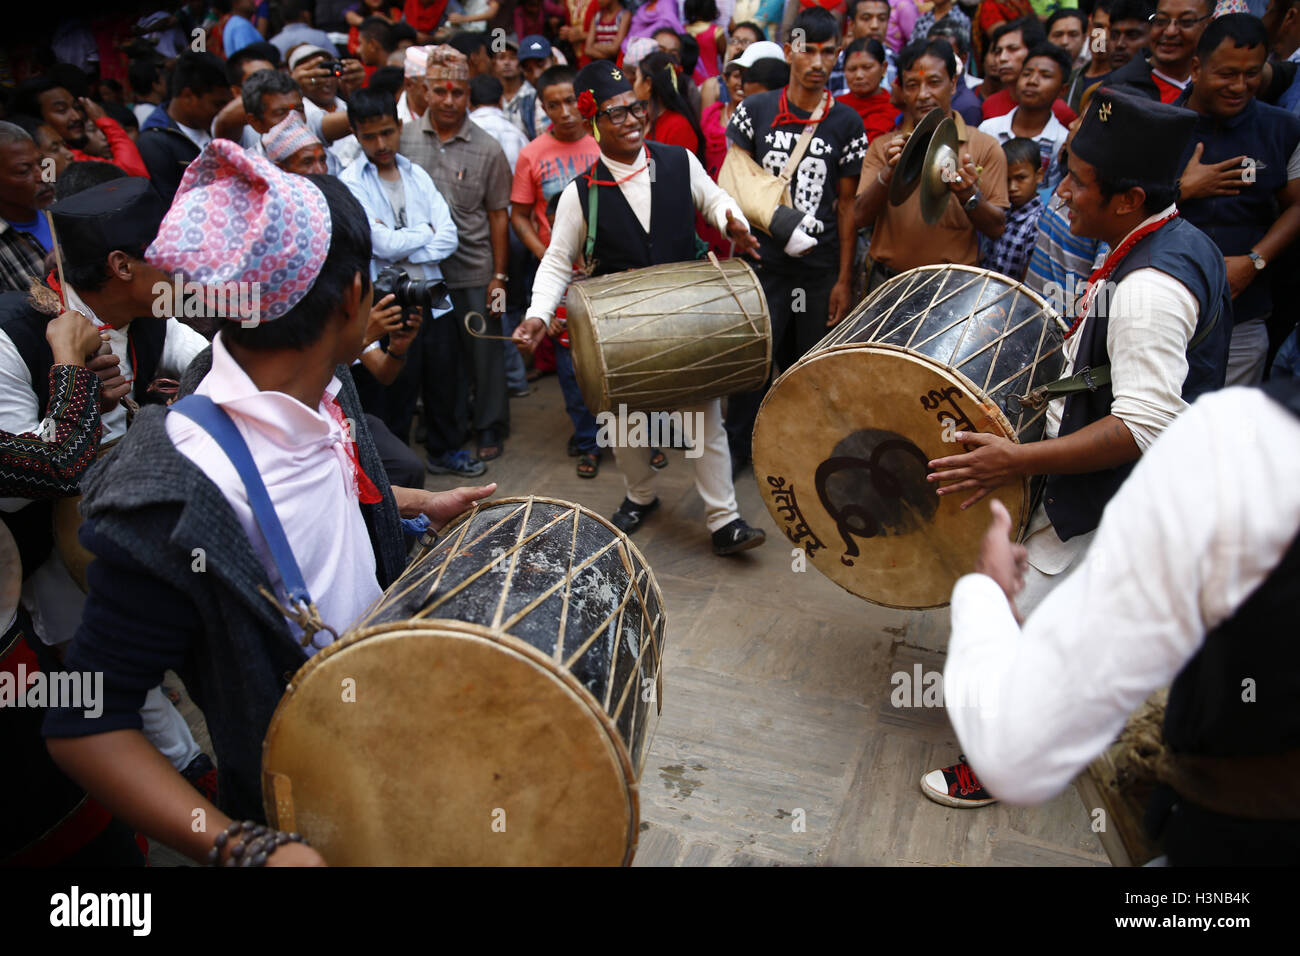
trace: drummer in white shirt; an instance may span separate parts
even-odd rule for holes
[[[972,765],[998,797],[1023,806],[1051,799],[1113,741],[1128,717],[1153,691],[1172,685],[1163,728],[1174,773],[1166,772],[1146,815],[1173,866],[1300,862],[1300,776],[1294,752],[1300,733],[1300,649],[1294,637],[1300,602],[1300,381],[1282,378],[1261,389],[1232,388],[1201,397],[1147,452],[1107,508],[1090,551],[1071,574],[1019,625],[1015,607],[1028,570],[1024,548],[1010,544],[1010,517],[998,501],[974,572],[958,580],[952,595],[952,633],[943,684],[951,700],[979,703],[949,708],[949,716]]]
[[[974,451],[929,462],[940,495],[964,494],[963,509],[1021,476],[1048,475],[1042,501],[1031,517],[1026,539],[1029,569],[1021,601],[1034,607],[1090,545],[1104,508],[1143,453],[1196,396],[1223,386],[1231,321],[1231,303],[1222,256],[1210,239],[1178,215],[1175,203],[1181,156],[1196,120],[1191,112],[1103,88],[1093,99],[1070,149],[1068,171],[1057,191],[1069,211],[1071,233],[1108,242],[1111,252],[1093,274],[1065,348],[1068,388],[1048,396],[1046,439],[1021,445],[986,433],[956,433],[955,441],[979,446]],[[920,782],[924,795],[944,805],[962,808],[983,806],[997,801],[965,762],[927,773]]]
[[[569,184],[561,194],[549,245],[535,277],[531,304],[513,336],[520,348],[531,352],[541,340],[571,280],[573,264],[583,256],[588,190],[598,189],[593,276],[695,258],[694,214],[697,209],[705,219],[731,238],[739,252],[756,253],[758,243],[736,203],[712,181],[696,157],[681,147],[643,141],[647,103],[638,100],[627,77],[610,61],[599,60],[583,68],[573,80],[580,113],[592,124],[602,154],[592,168]],[[691,436],[700,448],[695,467],[696,486],[704,502],[706,523],[716,555],[729,555],[763,544],[764,532],[748,525],[739,515],[731,472],[731,462],[718,399],[680,410],[703,417],[703,434]],[[632,535],[660,504],[653,487],[653,471],[646,455],[614,449],[616,461],[626,480],[626,498],[611,520],[623,532]],[[676,189],[683,201],[655,203],[657,214],[651,239],[651,196]]]

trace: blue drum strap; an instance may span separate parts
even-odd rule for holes
[[[286,591],[288,606],[283,605],[265,586],[259,586],[259,592],[285,616],[299,625],[303,633],[300,643],[306,647],[318,631],[327,630],[337,639],[338,633],[323,622],[307,588],[302,574],[249,449],[230,416],[207,396],[192,394],[172,404],[171,410],[190,419],[207,432],[227,456],[243,483],[254,518],[265,539]]]

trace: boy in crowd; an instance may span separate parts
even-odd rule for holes
[[[1002,144],[1007,166],[1007,192],[1012,206],[1006,214],[1006,226],[1001,236],[993,243],[982,264],[987,268],[999,272],[1018,282],[1024,278],[1037,236],[1038,224],[1044,205],[1036,190],[1042,179],[1042,167],[1038,145],[1032,139],[1016,137]]]
[[[1039,197],[1048,202],[1061,177],[1056,159],[1068,135],[1068,128],[1053,115],[1052,107],[1062,93],[1069,74],[1069,55],[1065,50],[1045,42],[1034,47],[1026,57],[1015,87],[1018,104],[1008,113],[985,120],[979,127],[981,131],[992,135],[1004,144],[1014,138],[1026,138],[1035,141],[1040,149],[1044,174]]]

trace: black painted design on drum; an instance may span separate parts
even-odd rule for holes
[[[949,386],[941,391],[934,389],[919,397],[922,407],[927,410],[938,410],[936,416],[941,428],[941,437],[946,441],[950,440],[948,436],[951,432],[960,431],[973,432],[978,431],[957,403],[956,399],[965,397],[963,392],[955,386]],[[963,443],[963,448],[968,452],[973,451],[976,446],[970,443]],[[947,401],[951,409],[940,409],[943,401]]]
[[[834,454],[819,465],[815,475],[815,488],[823,507],[835,523],[846,547],[840,561],[849,567],[860,553],[855,537],[898,536],[913,533],[930,520],[938,509],[939,498],[925,476],[929,473],[928,458],[916,444],[898,433],[879,429],[863,429],[854,432],[834,446]]]
[[[794,543],[803,547],[808,557],[814,557],[818,550],[825,548],[825,544],[811,530],[799,507],[793,483],[787,485],[785,477],[768,475],[767,479],[776,510],[786,520],[793,523],[785,526],[783,532]]]

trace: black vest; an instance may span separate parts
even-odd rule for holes
[[[1207,635],[1201,648],[1177,676],[1170,690],[1164,725],[1165,744],[1175,753],[1229,757],[1277,754],[1300,749],[1300,644],[1297,640],[1297,623],[1300,619],[1300,531],[1265,581],[1223,622]],[[1182,802],[1166,788],[1163,803],[1158,796],[1153,819],[1163,821],[1165,848],[1174,864],[1300,862],[1300,807],[1295,821],[1263,821],[1232,818]],[[1280,378],[1263,387],[1266,393],[1300,418],[1300,380]],[[1254,680],[1253,699],[1243,701],[1245,679]]]
[[[685,148],[650,142],[648,146],[652,162],[650,231],[644,230],[618,186],[598,185],[593,275],[602,275],[660,264],[695,260],[695,209],[690,187],[690,169]],[[576,179],[580,207],[585,218],[588,213],[589,177],[609,183],[615,179],[601,158],[589,170]]]
[[[1214,329],[1188,353],[1188,369],[1180,395],[1189,404],[1202,394],[1223,387],[1232,325],[1232,306],[1223,257],[1212,241],[1180,216],[1136,244],[1110,277],[1116,285],[1127,275],[1141,268],[1154,268],[1175,278],[1190,290],[1198,304],[1198,318],[1193,336],[1202,332],[1219,312]],[[1106,505],[1132,470],[1133,462],[1111,469],[1075,475],[1051,475],[1047,480],[1044,505],[1055,530],[1063,541],[1096,529]],[[1109,415],[1114,396],[1110,384],[1093,390],[1067,396],[1058,436],[1071,434]],[[1088,317],[1081,330],[1079,347],[1073,367],[1076,372],[1110,363],[1107,347],[1108,309],[1101,307]]]
[[[9,292],[0,294],[0,329],[12,340],[30,375],[33,391],[39,401],[40,417],[46,416],[48,405],[49,372],[53,364],[52,352],[45,337],[45,329],[51,317],[33,308],[26,293]],[[52,507],[49,501],[36,501],[16,512],[5,512],[2,517],[18,544],[25,576],[29,575],[46,560],[52,547]],[[166,321],[148,317],[131,322],[128,331],[128,341],[135,364],[133,398],[141,405],[157,401],[146,390],[154,379],[162,355],[166,334]]]

